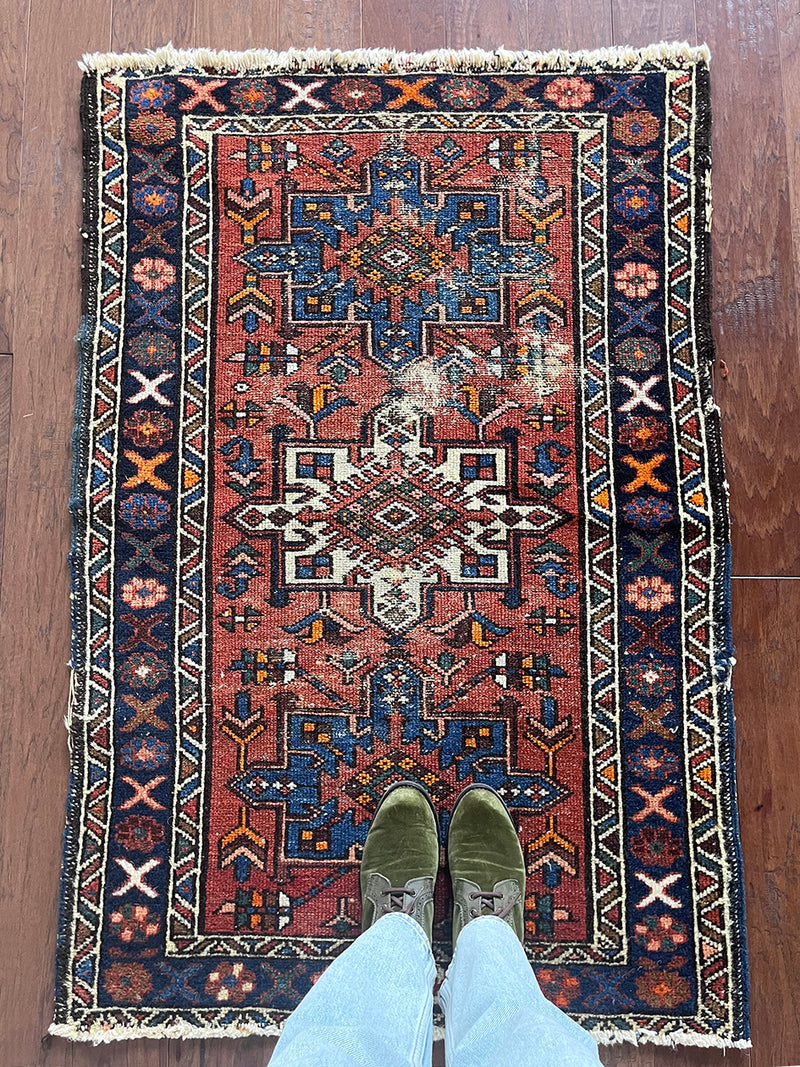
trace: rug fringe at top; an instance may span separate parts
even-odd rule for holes
[[[507,50],[501,46],[493,51],[474,49],[455,50],[441,49],[418,53],[397,51],[392,49],[361,49],[348,51],[316,49],[293,49],[282,52],[256,49],[240,52],[203,49],[177,50],[171,44],[142,53],[97,53],[84,55],[79,65],[84,72],[115,72],[148,73],[159,71],[174,73],[200,69],[238,73],[252,71],[297,72],[337,72],[341,71],[382,73],[421,71],[507,71],[556,70],[563,71],[590,70],[598,67],[637,70],[642,68],[669,69],[709,63],[710,54],[707,46],[664,42],[637,49],[624,46],[572,52],[561,50],[544,52]]]

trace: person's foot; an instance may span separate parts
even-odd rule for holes
[[[396,911],[407,914],[420,924],[431,942],[434,910],[433,893],[439,862],[439,840],[436,816],[427,792],[418,783],[403,781],[390,787],[379,802],[364,844],[360,875],[362,904],[362,929],[366,930],[385,914]]]
[[[453,946],[465,924],[482,915],[496,915],[512,927],[520,941],[524,941],[524,905],[526,878],[525,862],[517,833],[506,806],[497,792],[488,786],[476,784],[467,787],[460,795],[452,811],[448,833],[447,853],[454,898],[453,929]]]

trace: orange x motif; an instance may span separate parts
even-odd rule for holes
[[[406,82],[399,79],[388,79],[387,84],[397,88],[401,91],[399,96],[386,105],[391,109],[399,109],[408,103],[415,102],[427,108],[435,108],[435,103],[421,91],[435,79],[431,77],[424,77],[413,82]]]
[[[155,474],[154,469],[168,460],[172,454],[168,452],[162,452],[151,458],[145,458],[135,451],[129,450],[124,452],[124,456],[137,466],[137,473],[133,475],[123,483],[124,488],[132,488],[144,484],[148,484],[159,490],[170,490],[170,485]]]
[[[639,461],[632,456],[624,456],[622,461],[635,470],[636,476],[629,484],[622,487],[625,492],[631,493],[644,486],[649,487],[659,492],[665,492],[669,487],[654,475],[654,469],[667,458],[664,454],[658,453],[646,461]]]

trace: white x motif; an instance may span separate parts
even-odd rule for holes
[[[655,879],[641,872],[634,872],[637,878],[649,887],[649,893],[637,904],[637,908],[642,909],[657,901],[661,902],[673,909],[681,908],[681,902],[666,892],[666,889],[675,883],[683,876],[679,872],[668,875],[661,879]]]
[[[139,382],[142,388],[138,393],[128,399],[128,403],[138,403],[148,398],[152,399],[160,405],[164,407],[172,406],[172,401],[162,395],[158,388],[174,376],[172,372],[163,372],[152,380],[139,371],[128,371]]]
[[[285,102],[281,105],[281,109],[287,111],[292,110],[299,104],[304,102],[316,110],[325,109],[325,104],[319,101],[312,95],[315,90],[323,86],[323,81],[316,81],[310,82],[304,85],[299,85],[295,81],[288,79],[280,79],[280,83],[295,93],[295,96],[290,100]]]
[[[147,861],[140,867],[136,867],[127,859],[115,857],[115,861],[123,870],[128,877],[127,881],[117,889],[112,892],[112,896],[122,896],[133,889],[139,890],[149,897],[155,899],[158,895],[157,891],[145,883],[144,877],[152,870],[160,864],[160,859],[154,858]]]
[[[632,394],[630,399],[620,406],[619,412],[629,412],[635,410],[638,406],[643,405],[655,411],[662,411],[664,406],[647,395],[652,388],[663,379],[661,375],[653,375],[641,385],[625,375],[616,379],[629,388]]]

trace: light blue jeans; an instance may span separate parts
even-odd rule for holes
[[[434,960],[423,929],[407,915],[394,913],[382,917],[329,966],[287,1021],[270,1061],[270,1067],[429,1067],[432,1057]],[[448,1067],[597,1067],[600,1063],[594,1038],[544,997],[522,947],[512,929],[498,917],[483,916],[468,923],[461,932],[439,998],[445,1017],[445,1051]]]

